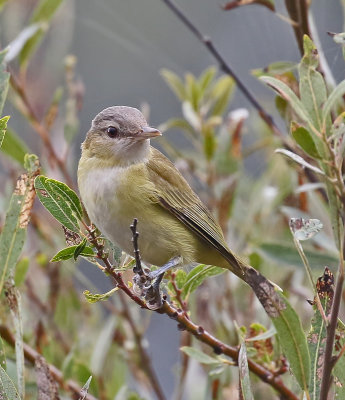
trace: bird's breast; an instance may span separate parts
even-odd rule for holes
[[[143,216],[146,220],[146,216],[153,204],[150,194],[150,186],[145,176],[145,171],[140,166],[132,167],[114,167],[104,168],[92,168],[80,173],[78,179],[80,194],[87,212],[91,220],[107,238],[116,243],[124,250],[131,254],[132,252],[131,233],[129,227],[135,217],[140,219],[140,226],[144,225]]]

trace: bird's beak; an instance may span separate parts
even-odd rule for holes
[[[138,134],[136,137],[139,139],[143,138],[144,139],[154,138],[162,135],[160,131],[158,129],[150,127],[144,127]]]

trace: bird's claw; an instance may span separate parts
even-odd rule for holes
[[[133,278],[133,289],[134,293],[141,297],[145,299],[147,307],[152,310],[158,309],[162,306],[162,302],[159,285],[161,281],[160,277],[156,278],[151,276],[151,274],[147,274],[135,274]]]

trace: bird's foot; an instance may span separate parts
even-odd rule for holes
[[[154,310],[159,309],[163,303],[161,298],[160,289],[160,284],[162,280],[165,273],[170,269],[182,263],[182,257],[179,256],[172,259],[167,263],[160,268],[154,271],[148,273],[143,270],[139,273],[134,270],[135,274],[133,278],[133,291],[139,296],[144,298],[149,309]]]

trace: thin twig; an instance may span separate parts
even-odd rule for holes
[[[56,381],[62,389],[67,390],[75,395],[79,397],[82,389],[75,381],[71,380],[65,381],[63,374],[58,368],[51,364],[48,364],[49,369],[52,376]],[[24,352],[24,356],[27,361],[34,365],[37,358],[41,355],[27,344],[23,343]],[[3,325],[0,325],[0,336],[10,345],[14,348],[15,342],[15,338],[7,327]],[[98,400],[90,394],[86,394],[85,400]]]
[[[328,394],[330,388],[331,382],[332,371],[336,361],[336,358],[333,358],[333,353],[336,330],[337,325],[342,293],[345,275],[344,274],[345,243],[343,243],[342,247],[340,254],[340,260],[336,285],[332,306],[329,325],[327,327],[327,334],[324,355],[322,376],[320,394],[320,400],[327,400]]]
[[[237,363],[238,361],[238,348],[227,345],[216,338],[206,331],[203,327],[199,326],[192,322],[184,312],[177,309],[164,299],[162,307],[155,311],[161,314],[165,314],[178,322],[179,329],[187,331],[199,340],[211,347],[217,354],[224,354],[230,357]],[[90,242],[94,245],[97,250],[97,254],[104,264],[106,271],[113,279],[116,285],[128,296],[142,308],[148,308],[143,300],[132,292],[132,291],[124,282],[121,273],[114,270],[108,258],[104,252],[103,246],[98,242],[95,233],[91,228],[87,227]],[[271,371],[249,359],[248,362],[249,369],[263,381],[267,383],[274,388],[281,394],[283,399],[292,400],[298,400],[298,398],[284,383],[281,378],[276,376]]]
[[[303,45],[303,38],[304,34],[310,35],[310,31],[308,21],[308,8],[309,6],[307,0],[285,0],[286,9],[287,9],[290,19],[296,23],[291,25],[294,31],[299,50],[303,57],[304,52]]]
[[[233,78],[240,90],[257,111],[258,111],[259,115],[278,137],[285,143],[285,137],[276,124],[272,116],[262,107],[258,101],[233,70],[227,61],[223,57],[213,43],[210,37],[203,35],[199,30],[183,12],[172,0],[162,0],[189,29],[204,45],[218,62],[221,69],[227,74]]]

